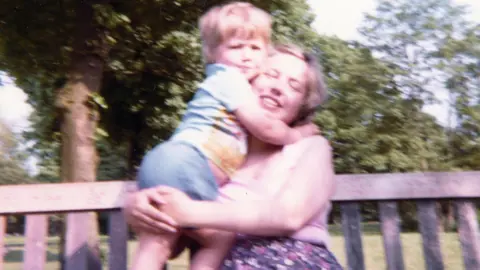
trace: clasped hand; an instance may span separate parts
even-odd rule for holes
[[[190,209],[193,201],[184,193],[176,189],[165,186],[161,186],[133,192],[127,195],[123,211],[127,222],[135,232],[144,231],[154,233],[177,232],[179,228],[185,226],[185,219],[188,215],[188,209]]]

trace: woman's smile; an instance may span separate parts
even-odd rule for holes
[[[261,95],[260,98],[260,102],[263,107],[267,109],[275,109],[280,108],[282,107],[280,101],[277,99],[271,96],[265,95]]]

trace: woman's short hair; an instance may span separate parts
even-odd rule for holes
[[[290,54],[303,60],[307,65],[307,89],[304,103],[300,109],[296,122],[304,120],[304,119],[313,117],[316,110],[328,97],[328,92],[321,66],[318,62],[317,58],[312,54],[307,52],[296,45],[288,44],[275,44],[273,53],[279,53]]]

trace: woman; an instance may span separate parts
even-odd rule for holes
[[[330,145],[322,136],[312,136],[294,144],[282,147],[269,145],[252,137],[249,143],[249,152],[246,162],[231,181],[221,188],[220,202],[194,201],[181,192],[170,187],[160,187],[138,192],[127,201],[125,208],[126,216],[132,226],[140,229],[163,232],[176,230],[176,226],[185,227],[193,227],[237,232],[239,237],[224,262],[223,269],[254,268],[274,268],[285,267],[293,269],[342,269],[328,249],[327,217],[330,210],[330,199],[334,191],[332,155]],[[325,98],[326,89],[314,59],[296,47],[290,46],[276,46],[277,53],[269,57],[267,71],[252,83],[258,95],[261,106],[274,117],[292,125],[301,123],[311,118],[316,108]],[[160,208],[153,207],[151,201],[160,204]]]

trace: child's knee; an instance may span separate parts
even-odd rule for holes
[[[142,233],[138,235],[138,242],[141,243],[145,244],[149,243],[153,243],[158,242],[162,240],[162,237],[156,234],[144,233]]]
[[[178,234],[160,234],[162,235],[155,234],[143,233],[138,236],[138,242],[139,248],[144,249],[146,248],[151,249],[159,249],[163,248],[172,249],[175,243],[178,238]]]
[[[218,232],[216,233],[211,235],[211,237],[205,242],[204,246],[208,247],[219,248],[226,248],[232,245],[235,240],[235,235],[231,233],[223,232]]]

